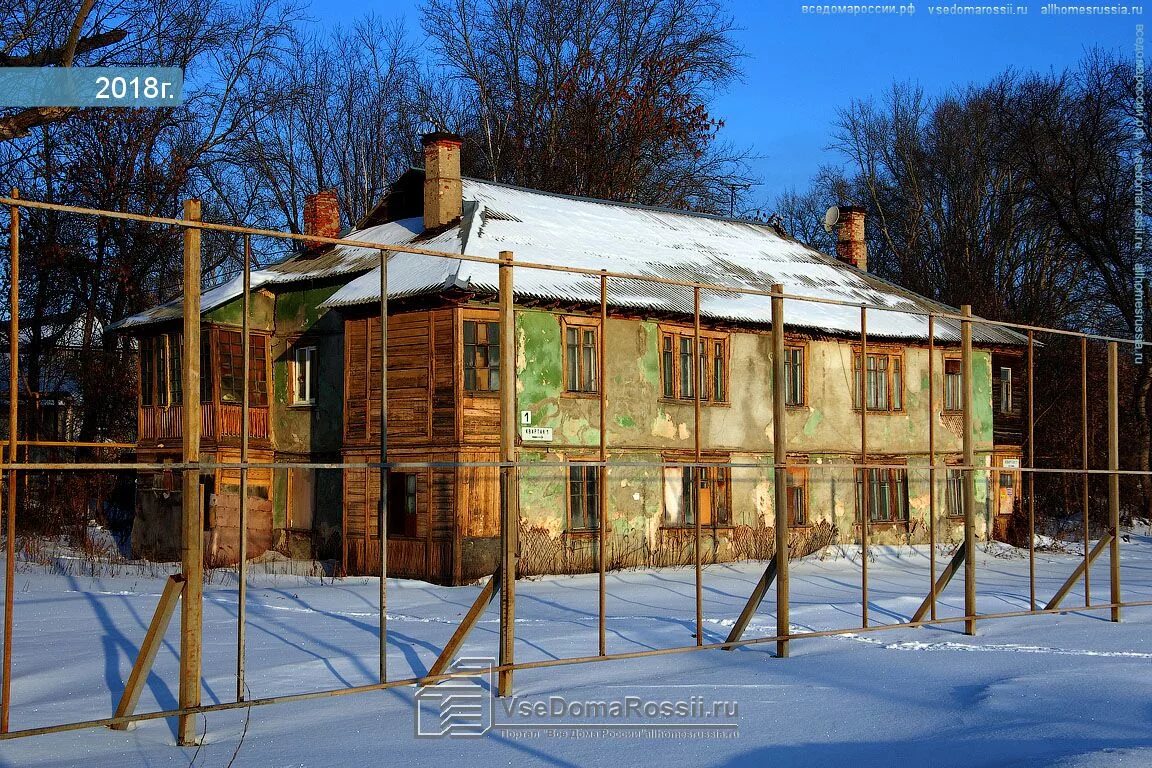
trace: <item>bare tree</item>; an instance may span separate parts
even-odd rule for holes
[[[460,123],[440,126],[462,132],[471,147],[470,173],[541,189],[634,202],[728,212],[733,181],[747,181],[746,156],[716,140],[721,123],[707,109],[715,94],[738,77],[741,52],[732,38],[733,22],[715,0],[426,0],[423,25],[442,64],[442,74],[458,85],[448,93],[472,107],[466,110],[441,109],[434,102],[425,110],[430,118],[453,112],[464,118]]]
[[[126,31],[120,28],[105,28],[90,23],[96,0],[83,0],[79,6],[66,0],[36,0],[29,2],[18,0],[3,0],[0,4],[0,67],[45,67],[50,66],[71,67],[77,57],[100,51],[125,39]],[[73,107],[31,107],[0,112],[0,141],[6,141],[27,135],[34,128],[63,120],[77,112]]]

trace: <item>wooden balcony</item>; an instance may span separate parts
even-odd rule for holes
[[[140,408],[138,423],[138,441],[151,441],[178,440],[182,435],[182,405],[167,406],[145,406]],[[242,426],[242,405],[205,403],[201,407],[201,421],[202,439],[216,441],[240,438]],[[251,406],[249,410],[249,438],[256,440],[267,440],[269,436],[269,407]]]

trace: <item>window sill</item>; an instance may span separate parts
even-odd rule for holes
[[[903,520],[901,521],[872,521],[869,525],[869,529],[882,528],[909,528],[909,520]],[[859,522],[855,522],[855,527],[860,528],[861,526]]]
[[[701,524],[701,531],[730,531],[734,530],[736,525],[729,523],[727,524]],[[668,531],[688,531],[690,532],[695,530],[695,526],[691,524],[685,525],[673,525],[661,524],[661,530]]]
[[[588,392],[582,391],[572,391],[566,390],[562,393],[562,397],[576,399],[599,399],[601,394],[597,391],[592,391]]]
[[[687,399],[660,397],[659,402],[667,404],[674,404],[686,406],[694,406],[696,401],[691,398]],[[712,407],[731,408],[731,401],[724,401],[700,400],[701,407]]]
[[[311,409],[316,407],[316,401],[309,401],[305,402],[297,402],[291,403],[287,406],[292,409]]]

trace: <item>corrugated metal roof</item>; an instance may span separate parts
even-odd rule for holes
[[[464,213],[459,224],[425,239],[420,218],[405,219],[354,231],[347,238],[387,245],[419,244],[429,249],[496,258],[507,249],[520,261],[731,286],[732,292],[701,290],[701,314],[712,319],[763,324],[770,322],[770,298],[738,293],[741,288],[763,290],[779,282],[787,294],[876,306],[868,311],[868,334],[879,337],[927,339],[927,317],[909,312],[951,312],[955,309],[918,295],[779,234],[771,226],[715,216],[578,198],[471,179],[463,180]],[[317,256],[298,255],[252,274],[252,288],[346,275],[350,280],[322,306],[333,309],[379,302],[379,252],[372,248],[339,246]],[[498,281],[498,266],[454,258],[396,252],[389,257],[388,288],[390,299],[438,293],[451,288],[494,294]],[[515,292],[520,297],[599,304],[599,277],[520,267],[515,271]],[[691,314],[694,303],[691,288],[616,278],[609,280],[609,304],[637,310]],[[839,334],[859,334],[859,308],[788,299],[784,302],[787,326]],[[182,317],[179,299],[119,321],[109,329],[125,329]],[[978,342],[1015,345],[1025,343],[1025,337],[1004,328],[975,324],[972,337]],[[242,294],[240,277],[203,293],[202,312],[217,308]],[[935,337],[943,342],[960,340],[958,323],[938,318]]]
[[[293,255],[281,262],[251,273],[251,287],[255,289],[271,285],[361,274],[379,265],[379,251],[373,248],[337,246],[317,254],[301,254]],[[409,244],[423,232],[423,223],[421,218],[411,218],[375,226],[354,233],[349,239],[392,245]],[[178,319],[183,316],[181,298],[125,318],[109,326],[109,330],[118,330]],[[243,276],[239,276],[204,292],[201,297],[201,312],[210,311],[240,296],[243,290]]]
[[[783,284],[786,293],[877,306],[868,313],[869,335],[896,338],[927,338],[927,317],[909,311],[955,311],[778,234],[771,226],[716,217],[563,196],[465,178],[463,188],[465,207],[461,223],[427,242],[427,247],[494,258],[507,249],[520,261],[726,285],[734,292],[701,291],[701,313],[708,318],[762,324],[770,321],[770,298],[738,293],[741,288],[765,290],[774,283]],[[482,293],[496,293],[498,266],[434,256],[397,253],[389,258],[389,297],[401,297],[457,287]],[[515,293],[522,297],[599,304],[599,279],[586,275],[518,267],[515,272]],[[610,305],[642,310],[692,313],[692,289],[636,280],[610,279],[608,297]],[[788,299],[784,304],[787,325],[832,333],[860,333],[859,308]],[[351,281],[325,302],[325,307],[346,307],[380,301],[378,266]],[[974,341],[1019,345],[1025,338],[1007,329],[976,324],[973,330]],[[935,323],[939,340],[959,340],[958,324],[941,318]]]

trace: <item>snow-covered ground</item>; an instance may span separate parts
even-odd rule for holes
[[[547,702],[555,695],[581,701],[721,700],[737,704],[738,735],[706,739],[693,732],[657,738],[642,730],[560,736],[541,729],[501,729],[476,738],[415,739],[412,688],[206,714],[200,722],[207,735],[201,749],[175,747],[172,721],[146,721],[127,733],[98,729],[0,742],[0,766],[229,766],[244,766],[488,765],[750,765],[1152,765],[1152,607],[1130,608],[1119,625],[1107,622],[1107,611],[1083,612],[1083,592],[1075,589],[1068,599],[1069,614],[988,620],[969,638],[954,624],[795,641],[790,659],[775,659],[770,645],[520,671],[515,680],[518,701]],[[114,708],[163,585],[162,575],[75,576],[26,567],[17,576],[12,728],[108,716]],[[257,575],[249,590],[249,686],[253,697],[372,683],[377,672],[376,580]],[[693,644],[693,571],[683,568],[610,573],[607,629],[610,653]],[[597,647],[596,575],[525,580],[518,584],[518,661],[594,655]],[[411,581],[389,582],[390,671],[396,678],[424,672],[476,594],[478,587],[444,588]],[[792,622],[799,629],[819,630],[853,626],[860,620],[859,560],[837,549],[792,563]],[[906,622],[928,588],[927,557],[924,549],[876,550],[870,568],[872,622]],[[234,691],[236,591],[233,578],[205,588],[204,702],[230,701]],[[979,608],[989,614],[1028,607],[1027,559],[1001,548],[980,551],[978,576]],[[706,642],[721,641],[759,575],[759,564],[707,567],[704,586]],[[1124,599],[1152,601],[1152,539],[1141,531],[1122,546]],[[139,710],[174,707],[178,637],[173,621]],[[1079,560],[1073,554],[1045,553],[1038,558],[1038,593],[1049,597]],[[477,656],[495,654],[498,623],[493,605],[464,650]],[[771,635],[775,627],[771,593],[748,635]],[[1107,602],[1107,562],[1103,557],[1092,571],[1093,600]],[[963,600],[959,577],[941,598],[941,615],[956,615]],[[497,702],[497,718],[509,720]]]

